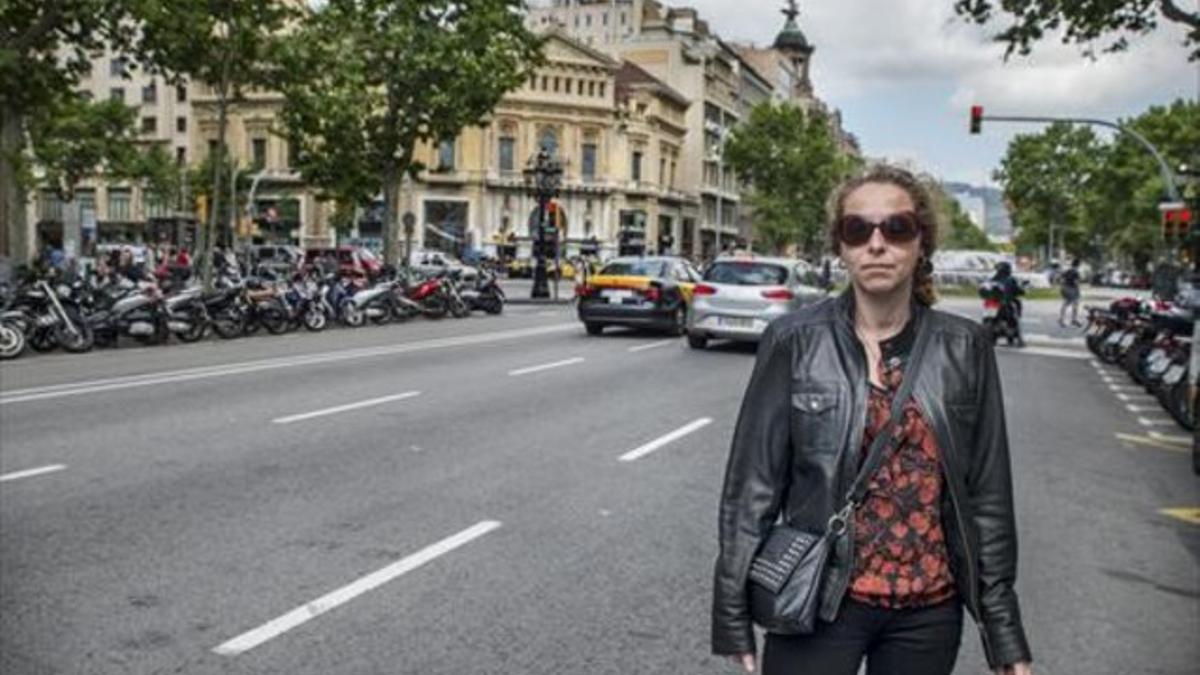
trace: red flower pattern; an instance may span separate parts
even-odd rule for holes
[[[902,422],[903,440],[884,460],[870,482],[867,498],[855,515],[855,566],[849,591],[853,600],[874,606],[897,609],[930,606],[956,596],[939,510],[943,487],[940,452],[935,437],[915,402],[911,400],[906,405]],[[880,363],[880,371],[885,388],[872,387],[869,399],[868,420],[861,451],[864,458],[872,441],[888,420],[893,396],[904,376],[899,363]]]

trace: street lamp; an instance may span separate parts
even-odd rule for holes
[[[547,280],[546,259],[546,230],[551,226],[547,222],[547,206],[552,199],[557,196],[561,185],[563,170],[561,164],[543,147],[527,165],[523,172],[526,189],[537,200],[538,208],[535,254],[536,261],[531,298],[546,298],[550,296]]]

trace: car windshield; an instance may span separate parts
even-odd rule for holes
[[[665,277],[667,272],[665,262],[657,260],[631,260],[627,261],[614,261],[605,266],[601,271],[600,275],[626,276]]]
[[[785,284],[788,274],[787,269],[779,265],[746,261],[748,262],[718,262],[712,265],[705,273],[704,280],[712,283],[747,286],[780,285]]]

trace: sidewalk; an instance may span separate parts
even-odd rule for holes
[[[558,300],[554,298],[555,283],[553,279],[549,281],[551,297],[534,299],[530,297],[533,284],[532,279],[516,279],[500,278],[498,282],[506,297],[507,303],[515,305],[567,305],[572,303],[574,299],[574,284],[569,280],[562,280],[558,282]]]

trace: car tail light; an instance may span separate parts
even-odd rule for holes
[[[985,309],[998,309],[1001,304],[999,300],[989,299],[984,301],[984,305]]]
[[[794,295],[789,289],[771,289],[762,292],[762,297],[769,300],[782,301],[788,301],[794,299]]]
[[[575,292],[577,297],[589,297],[596,292],[595,288],[585,284],[580,284],[576,286]]]
[[[656,286],[651,286],[644,290],[643,295],[646,300],[652,302],[658,302],[661,297],[661,290]]]
[[[693,295],[706,296],[714,295],[718,292],[716,288],[705,284],[697,284],[693,290]]]

